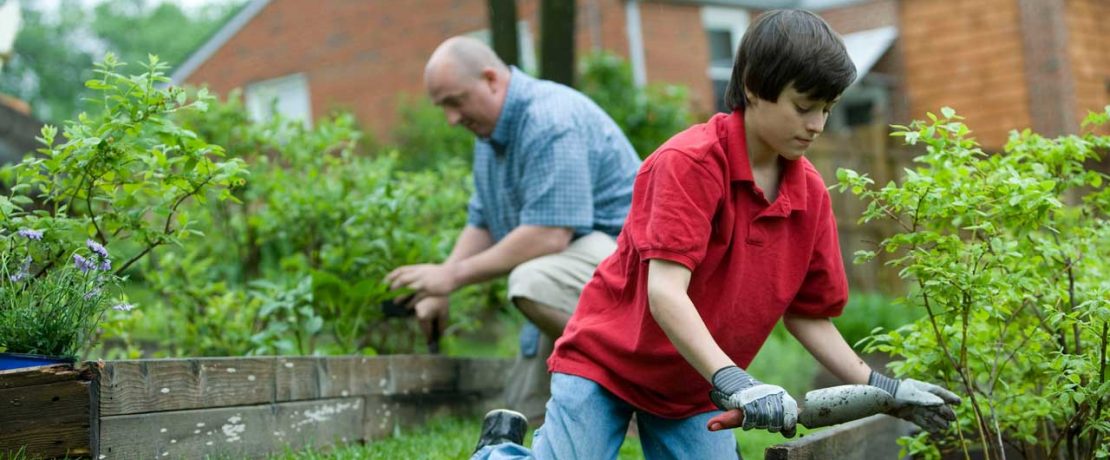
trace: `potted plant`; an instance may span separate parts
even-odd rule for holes
[[[0,371],[60,363],[72,362],[90,346],[98,324],[111,304],[116,310],[129,311],[133,305],[111,299],[109,292],[118,279],[111,271],[111,257],[103,245],[88,239],[84,247],[69,251],[55,249],[62,244],[44,240],[44,231],[21,229],[11,234],[0,233]],[[51,260],[54,254],[67,254],[66,260]]]

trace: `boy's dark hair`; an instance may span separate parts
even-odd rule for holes
[[[737,54],[730,82],[725,93],[725,103],[733,111],[746,107],[745,87],[761,99],[775,102],[785,87],[792,83],[796,90],[815,100],[831,101],[837,97],[855,80],[856,70],[841,39],[822,18],[808,11],[793,9],[769,11],[759,16],[744,35]]]

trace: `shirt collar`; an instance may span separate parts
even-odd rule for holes
[[[729,164],[729,177],[732,182],[749,182],[755,185],[747,150],[743,112],[735,111],[727,115],[719,114],[718,134]],[[779,197],[776,201],[776,206],[780,203],[787,208],[783,211],[803,210],[807,208],[807,193],[805,164],[808,160],[803,157],[797,160],[778,160],[784,162],[783,179],[779,187]]]
[[[515,131],[516,126],[521,118],[520,113],[525,107],[527,87],[535,80],[514,66],[510,66],[511,73],[506,97],[493,132],[489,138],[490,142],[500,147],[508,145],[511,133]]]

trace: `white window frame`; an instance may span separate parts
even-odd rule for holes
[[[274,110],[287,120],[300,120],[306,128],[312,128],[312,109],[309,86],[307,76],[303,73],[298,73],[275,78],[258,81],[247,84],[244,91],[245,104],[251,119],[256,122],[266,122],[273,118]],[[276,98],[276,104],[272,108],[271,104]]]
[[[705,32],[714,31],[729,31],[731,38],[731,57],[733,62],[742,37],[750,23],[750,15],[745,9],[714,6],[704,6],[700,9],[701,21]],[[732,71],[732,63],[728,66],[716,66],[710,63],[707,69],[707,75],[712,80],[730,80]]]

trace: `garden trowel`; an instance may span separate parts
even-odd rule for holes
[[[807,392],[799,410],[798,423],[808,428],[815,428],[839,424],[890,411],[894,406],[894,397],[880,388],[868,385],[842,385],[826,388],[818,389]],[[740,409],[733,409],[716,416],[709,420],[707,427],[710,431],[742,427],[744,414]]]

